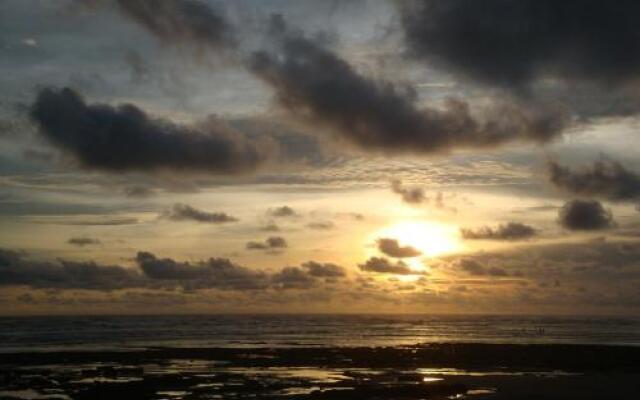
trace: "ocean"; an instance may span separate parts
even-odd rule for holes
[[[158,347],[181,348],[257,348],[322,347],[370,347],[407,346],[430,343],[544,344],[587,344],[640,346],[640,318],[509,316],[443,316],[409,315],[179,315],[173,316],[74,316],[0,317],[0,352],[79,350],[126,350]]]

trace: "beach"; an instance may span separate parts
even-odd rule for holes
[[[586,399],[632,398],[639,390],[640,366],[640,348],[622,346],[463,344],[458,343],[394,347],[308,348],[151,348],[142,350],[94,351],[13,352],[0,355],[0,399],[227,399],[272,398],[299,399]]]
[[[636,318],[507,316],[345,315],[176,315],[172,316],[65,316],[0,318],[0,399],[116,400],[285,399],[590,399],[635,398],[640,380],[640,321]]]

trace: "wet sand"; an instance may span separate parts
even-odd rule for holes
[[[156,348],[132,351],[52,352],[0,354],[0,399],[115,399],[119,400],[170,399],[246,399],[253,398],[318,399],[591,399],[636,398],[640,392],[640,348],[617,346],[440,344],[408,347],[361,348],[232,349],[228,348]]]

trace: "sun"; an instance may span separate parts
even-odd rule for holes
[[[438,223],[422,221],[402,221],[377,231],[374,235],[374,240],[380,238],[389,238],[398,240],[399,244],[403,246],[410,246],[420,251],[424,257],[434,257],[460,250],[461,246],[458,235],[458,229],[452,226]]]

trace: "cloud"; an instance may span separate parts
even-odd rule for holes
[[[559,210],[558,219],[559,224],[567,229],[574,230],[597,230],[611,228],[614,224],[613,217],[610,211],[606,210],[600,202],[592,200],[573,200],[568,202]]]
[[[280,230],[279,226],[272,221],[268,222],[266,224],[259,228],[259,230],[267,232],[279,232]]]
[[[266,274],[239,266],[224,258],[212,258],[192,264],[188,262],[179,262],[169,258],[157,258],[154,254],[146,252],[139,252],[136,257],[136,261],[140,268],[146,276],[152,279],[178,282],[182,285],[191,289],[214,288],[232,290],[251,290],[264,289],[268,284],[268,278]]]
[[[389,82],[377,82],[362,75],[336,54],[297,31],[290,30],[281,14],[272,17],[268,31],[272,43],[253,53],[247,65],[249,70],[274,90],[278,103],[298,119],[314,125],[320,125],[364,149],[384,152],[435,153],[462,147],[492,147],[513,140],[545,142],[560,134],[567,123],[565,112],[557,107],[534,106],[530,103],[520,104],[514,99],[492,101],[490,105],[477,110],[463,100],[449,99],[443,105],[420,109],[416,104],[417,96],[413,90],[398,87]],[[148,1],[134,1],[130,7],[122,0],[124,10],[130,12],[138,22],[162,39],[180,43],[204,45],[217,50],[225,47],[225,40],[219,40],[219,33],[228,31],[228,26],[223,17],[205,4],[192,5],[190,0],[176,9],[174,2],[164,1],[154,8]],[[216,30],[213,36],[206,28],[210,25]]]
[[[290,32],[284,27],[280,27],[274,37],[279,43],[278,49],[273,51],[259,51],[253,54],[251,69],[255,74],[274,89],[278,103],[293,115],[307,122],[322,126],[365,149],[384,152],[435,153],[462,147],[492,147],[502,143],[518,139],[544,143],[558,135],[566,125],[565,115],[556,108],[541,109],[528,106],[522,108],[514,101],[496,101],[489,107],[473,111],[471,105],[462,100],[450,99],[441,106],[421,109],[416,105],[416,95],[411,90],[399,88],[388,82],[378,82],[361,75],[350,65],[333,52],[300,34]]]
[[[133,186],[128,186],[123,189],[123,194],[128,197],[133,198],[137,198],[142,199],[152,197],[156,195],[156,191],[150,187],[137,185],[131,185]]]
[[[0,249],[0,286],[18,286],[23,285],[38,288],[65,289],[108,290],[113,290],[139,286],[141,281],[141,276],[137,271],[118,266],[102,265],[91,262],[76,262],[60,260],[56,261],[43,261],[27,259],[25,254],[9,250]]]
[[[528,225],[517,222],[509,222],[506,224],[500,224],[497,228],[493,228],[486,226],[476,229],[461,229],[461,234],[464,239],[475,240],[519,240],[531,238],[537,234],[536,229]]]
[[[307,225],[308,228],[316,230],[330,230],[334,228],[334,223],[330,221],[315,221],[317,222],[312,222],[308,224]]]
[[[232,30],[226,19],[219,10],[213,8],[205,2],[198,0],[115,0],[124,13],[161,40],[168,43],[199,44],[203,47],[224,48],[232,43]]]
[[[574,242],[547,243],[531,245],[519,245],[495,250],[447,256],[442,259],[455,270],[461,270],[473,276],[487,276],[501,274],[500,269],[513,278],[499,280],[500,284],[513,283],[520,287],[526,297],[512,300],[535,304],[542,304],[558,306],[571,304],[583,307],[589,305],[630,307],[633,303],[637,308],[639,296],[637,285],[640,278],[640,244],[637,240],[621,239],[596,240],[591,239]],[[491,284],[491,281],[483,280],[472,282],[466,280],[466,284]],[[495,268],[499,269],[491,272]]]
[[[626,169],[618,162],[601,160],[596,162],[591,167],[586,167],[580,170],[572,170],[555,162],[549,162],[548,169],[549,179],[553,185],[563,190],[576,195],[596,197],[614,201],[637,200],[640,196],[640,175]]]
[[[407,258],[416,257],[422,254],[420,251],[410,246],[400,246],[398,240],[394,239],[386,238],[379,238],[377,241],[378,250],[384,254],[391,257],[398,258]]]
[[[371,257],[363,264],[359,264],[359,267],[362,271],[367,272],[381,273],[403,275],[418,275],[423,273],[416,271],[412,270],[410,267],[401,261],[394,263],[386,258],[382,257]]]
[[[129,268],[112,265],[103,265],[92,262],[74,262],[61,260],[47,261],[29,259],[25,253],[0,248],[0,286],[26,286],[39,289],[76,289],[106,291],[125,289],[163,289],[181,288],[185,290],[198,290],[211,289],[243,291],[252,291],[272,289],[303,289],[317,286],[322,280],[339,279],[346,276],[345,269],[334,264],[310,261],[299,267],[285,267],[278,271],[271,273],[247,268],[236,264],[225,258],[212,258],[196,262],[177,261],[171,258],[161,258],[150,252],[138,252],[134,259],[137,268]]]
[[[212,213],[196,209],[186,204],[176,203],[168,210],[164,212],[161,216],[174,221],[185,221],[190,220],[205,223],[221,224],[222,223],[237,222],[238,219],[225,213]]]
[[[625,0],[613,3],[603,0],[566,1],[544,0],[485,0],[480,2],[464,0],[403,0],[395,3],[400,5],[402,24],[410,54],[454,74],[494,87],[505,88],[523,98],[537,97],[541,100],[558,99],[581,113],[594,114],[622,114],[635,113],[640,110],[636,83],[640,77],[640,55],[630,50],[640,46],[640,31],[634,17],[640,14],[640,4],[632,0]],[[602,101],[603,97],[612,101]]]
[[[508,274],[503,268],[497,267],[491,267],[487,268],[479,262],[473,259],[462,259],[458,261],[457,266],[468,274],[476,276],[482,276],[486,275],[494,277],[501,277],[508,276]]]
[[[403,25],[408,44],[415,55],[428,59],[435,59],[475,79],[499,85],[521,86],[546,75],[554,76],[562,79],[572,77],[614,83],[632,80],[640,77],[640,56],[628,50],[640,46],[639,30],[634,17],[640,13],[640,4],[632,0],[623,0],[613,4],[604,0],[564,1],[546,0],[486,0],[479,2],[464,0],[403,1]]]
[[[321,263],[313,261],[310,261],[302,264],[302,268],[306,270],[309,275],[314,277],[321,278],[341,278],[346,276],[346,272],[344,268],[338,265],[331,263]]]
[[[268,238],[263,242],[251,241],[246,243],[246,249],[251,250],[274,250],[283,249],[289,247],[285,239],[277,236],[273,236]]]
[[[271,274],[270,280],[273,286],[277,289],[308,289],[317,286],[320,279],[340,279],[346,276],[346,271],[341,267],[337,265],[329,263],[321,263],[314,261],[309,261],[298,267],[284,267],[279,271]]]
[[[394,179],[391,183],[391,187],[393,192],[397,194],[401,195],[404,202],[411,204],[419,204],[427,200],[428,200],[422,188],[416,188],[418,187],[411,188],[407,188],[403,186],[402,181],[398,179]]]
[[[73,237],[68,240],[67,243],[73,245],[77,246],[82,247],[89,245],[97,245],[101,243],[100,240],[87,237]]]
[[[152,118],[133,104],[126,104],[115,107],[107,104],[88,105],[80,95],[71,89],[54,89],[48,88],[40,91],[31,109],[31,118],[38,124],[41,134],[54,144],[76,157],[83,166],[115,172],[167,170],[232,174],[252,172],[268,157],[255,143],[246,140],[243,135],[211,119],[201,126],[181,126],[166,120]]]
[[[280,207],[276,207],[278,208],[268,210],[268,214],[273,217],[292,217],[297,216],[297,214],[294,209],[288,206],[282,206]]]
[[[110,217],[106,216],[102,218],[90,219],[83,219],[53,218],[55,219],[50,218],[38,220],[36,222],[42,223],[63,225],[80,226],[114,226],[133,225],[139,223],[138,219],[130,217]]]
[[[285,267],[280,271],[272,275],[271,280],[276,286],[277,288],[290,289],[304,289],[312,287],[317,283],[315,278],[299,267]]]

